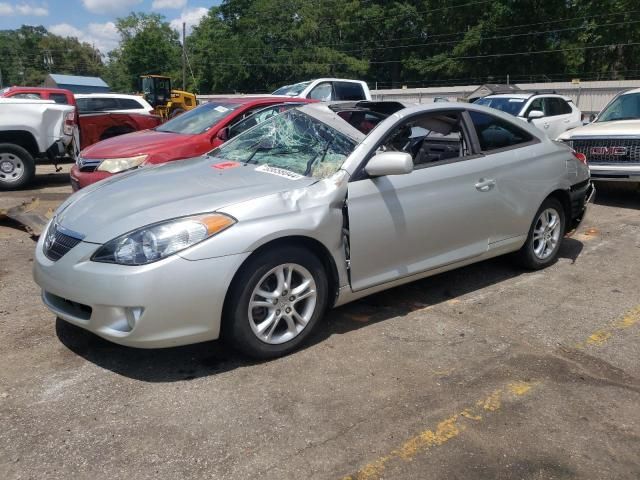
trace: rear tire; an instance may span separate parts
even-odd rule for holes
[[[555,198],[549,197],[542,204],[536,213],[528,234],[526,242],[517,254],[518,263],[522,266],[529,269],[536,270],[542,269],[555,262],[565,233],[566,225],[565,211],[563,205]]]
[[[5,190],[13,190],[21,188],[31,182],[35,175],[35,161],[31,154],[25,149],[18,145],[6,143],[0,144],[0,191]]]
[[[259,359],[275,358],[290,353],[300,346],[309,336],[315,326],[326,310],[328,294],[328,283],[327,276],[321,261],[311,252],[298,246],[287,246],[262,252],[249,259],[237,274],[232,283],[225,305],[222,329],[222,337],[247,356]]]

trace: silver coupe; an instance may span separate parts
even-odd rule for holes
[[[543,269],[555,260],[564,237],[580,223],[593,190],[584,157],[553,141],[537,129],[496,110],[464,103],[437,103],[408,107],[392,102],[351,102],[307,105],[287,111],[243,133],[203,157],[134,170],[77,192],[61,205],[36,246],[34,280],[41,286],[44,303],[59,317],[114,342],[135,347],[166,347],[223,338],[248,355],[265,359],[289,353],[307,339],[327,309],[385,289],[513,251],[524,268]]]

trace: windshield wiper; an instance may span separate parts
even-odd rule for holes
[[[320,152],[314,156],[307,164],[304,176],[309,176],[311,171],[311,168],[320,154]],[[322,156],[320,158],[320,163],[322,163],[334,139],[333,138],[329,141],[328,141],[325,147],[322,152]]]
[[[251,154],[243,163],[250,164],[255,155],[259,152],[275,151],[276,154],[286,155],[295,154],[300,152],[303,150],[288,150],[278,146],[274,147],[268,147],[258,146]]]

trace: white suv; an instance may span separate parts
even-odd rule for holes
[[[272,93],[271,95],[295,97],[314,99],[322,101],[336,101],[345,100],[349,101],[362,100],[372,100],[369,88],[366,82],[358,80],[331,78],[321,78],[291,85],[283,86]]]
[[[561,134],[567,130],[578,127],[582,125],[582,113],[573,103],[571,99],[555,94],[523,93],[525,94],[509,94],[491,95],[478,99],[474,103],[494,108],[513,115],[531,123],[544,132],[552,139],[556,139]]]
[[[79,113],[98,112],[132,113],[153,114],[155,109],[141,96],[136,95],[116,94],[94,93],[96,94],[75,94],[76,101]]]

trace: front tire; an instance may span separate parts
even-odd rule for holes
[[[327,307],[328,285],[327,275],[321,261],[309,250],[295,246],[279,247],[259,253],[253,257],[243,266],[234,279],[225,306],[222,336],[240,351],[249,356],[260,359],[275,358],[289,353],[297,348],[308,338],[316,324],[323,315]]]
[[[35,175],[35,162],[33,157],[27,150],[20,146],[14,144],[4,143],[0,145],[0,191],[5,190],[13,190],[21,188],[31,182]]]
[[[562,204],[556,198],[550,197],[545,200],[537,212],[530,228],[526,242],[517,254],[518,262],[526,268],[534,270],[542,269],[555,262],[565,233],[566,225],[565,211]]]

